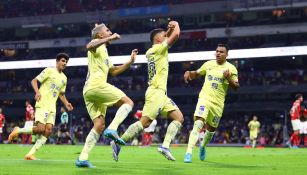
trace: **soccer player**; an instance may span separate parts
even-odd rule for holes
[[[186,71],[184,74],[184,79],[186,83],[198,77],[205,76],[205,81],[200,93],[194,114],[194,125],[189,137],[188,145],[185,156],[184,161],[186,163],[192,163],[192,150],[198,139],[199,133],[205,124],[206,128],[204,138],[200,145],[200,160],[204,160],[206,155],[206,146],[211,140],[222,116],[224,105],[225,97],[227,93],[228,85],[235,90],[239,89],[238,75],[238,71],[233,65],[226,61],[228,54],[229,47],[225,44],[218,44],[215,55],[216,58],[217,59],[205,62],[198,70],[194,71]]]
[[[257,119],[257,116],[253,116],[253,120],[252,120],[248,123],[248,127],[250,130],[250,139],[252,143],[252,147],[255,148],[256,144],[257,136],[260,130],[260,123]]]
[[[148,68],[149,86],[146,92],[145,97],[145,104],[142,111],[142,116],[140,120],[129,126],[125,133],[122,136],[122,138],[125,142],[130,140],[133,138],[145,128],[147,128],[152,122],[160,114],[174,120],[169,124],[162,146],[158,147],[158,151],[169,160],[175,161],[175,159],[172,155],[169,149],[170,144],[181,127],[184,120],[183,116],[181,112],[177,106],[167,95],[167,84],[169,63],[168,62],[168,51],[169,47],[173,45],[178,39],[180,34],[180,30],[178,22],[174,21],[170,21],[168,25],[168,29],[165,33],[165,29],[154,29],[150,34],[150,39],[153,44],[151,48],[147,50],[146,55],[148,63]],[[120,150],[120,146],[114,142],[110,142],[113,149],[113,156],[115,161],[119,160],[118,159],[118,155]]]
[[[137,49],[132,50],[131,57],[127,63],[119,66],[114,66],[108,56],[107,46],[112,41],[120,39],[120,35],[116,33],[113,34],[104,24],[97,25],[97,23],[92,31],[92,40],[87,44],[88,54],[88,73],[83,91],[83,96],[89,114],[94,124],[94,125],[87,137],[82,151],[75,163],[77,167],[87,167],[91,168],[94,167],[88,160],[89,154],[98,140],[105,127],[105,120],[107,107],[114,106],[119,108],[112,122],[104,132],[104,136],[112,139],[121,144],[126,144],[118,135],[117,131],[118,127],[124,120],[133,108],[134,103],[124,92],[107,82],[107,78],[108,74],[115,76],[127,70],[134,62],[138,52]]]
[[[303,95],[301,94],[296,94],[295,97],[295,102],[294,102],[290,111],[291,121],[292,126],[293,130],[293,132],[291,136],[289,141],[286,144],[291,148],[298,148],[298,147],[300,140],[299,132],[300,124],[301,108],[301,104],[303,101]],[[292,142],[292,146],[291,144]]]
[[[5,117],[3,113],[2,112],[2,108],[0,108],[0,143],[4,142],[3,141],[2,138],[3,130],[5,122]]]
[[[69,111],[73,110],[73,107],[71,103],[69,103],[65,96],[65,92],[67,83],[67,78],[63,71],[66,67],[69,57],[66,53],[60,53],[56,55],[56,67],[50,67],[46,68],[36,77],[30,82],[35,92],[35,98],[36,102],[35,106],[36,110],[35,117],[35,126],[24,127],[24,128],[15,127],[8,139],[9,143],[13,141],[20,134],[28,134],[33,133],[38,135],[37,141],[29,152],[25,157],[26,160],[36,160],[35,154],[46,142],[48,138],[52,133],[52,129],[55,123],[56,109],[56,102],[59,97],[65,106]],[[40,88],[38,88],[38,82],[40,82]]]
[[[34,121],[33,122],[34,118],[34,109],[31,104],[29,100],[26,100],[25,104],[26,108],[26,121],[24,127],[24,128],[29,127],[33,127]],[[27,143],[32,144],[32,134],[23,134],[22,137],[22,144],[26,144]]]

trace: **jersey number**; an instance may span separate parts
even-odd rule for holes
[[[153,62],[149,62],[148,65],[148,70],[149,80],[151,80],[154,76],[156,73],[155,63]]]
[[[218,88],[218,84],[216,83],[212,83],[211,87],[214,89],[217,89]]]

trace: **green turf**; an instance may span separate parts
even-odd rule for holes
[[[0,147],[0,175],[15,175],[19,174],[26,175],[42,174],[49,175],[79,175],[93,174],[108,175],[199,175],[226,175],[230,174],[255,175],[294,175],[306,174],[307,170],[307,149],[270,148],[258,149],[235,148],[219,147],[211,147],[207,148],[207,156],[206,161],[202,162],[198,158],[199,149],[195,148],[193,156],[193,163],[189,164],[183,163],[185,147],[172,147],[173,154],[178,160],[173,162],[167,160],[156,151],[156,147],[138,148],[140,147],[124,147],[120,155],[120,159],[117,163],[113,161],[111,153],[111,148],[107,146],[96,146],[90,156],[90,160],[97,168],[93,169],[79,168],[75,167],[74,162],[83,146],[73,146],[63,145],[59,146],[51,145],[46,145],[40,149],[36,156],[42,160],[34,161],[29,161],[23,160],[23,156],[29,151],[30,146],[10,145],[2,145]]]

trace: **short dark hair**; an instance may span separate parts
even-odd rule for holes
[[[221,43],[220,45],[219,43],[217,47],[224,47],[226,50],[228,54],[229,48],[230,47],[226,44]]]
[[[62,58],[66,59],[67,62],[69,59],[69,55],[66,53],[60,53],[56,55],[56,61],[58,61]]]
[[[303,95],[299,93],[300,94],[296,94],[295,96],[295,100],[297,100],[301,97],[303,97]]]
[[[162,32],[165,31],[165,30],[161,28],[159,28],[152,30],[150,33],[150,41],[153,43],[154,38],[157,34]]]

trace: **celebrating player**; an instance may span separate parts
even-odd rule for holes
[[[177,40],[179,38],[180,32],[179,24],[175,21],[170,21],[168,25],[168,29],[165,33],[164,29],[154,29],[150,35],[150,39],[153,44],[152,46],[146,53],[148,64],[149,87],[148,88],[145,95],[145,104],[142,111],[142,116],[140,120],[129,126],[129,127],[123,135],[122,138],[124,141],[128,141],[135,137],[139,133],[145,128],[147,128],[152,122],[160,114],[174,120],[169,124],[163,144],[158,148],[158,152],[159,152],[163,155],[169,160],[175,161],[175,159],[172,155],[169,149],[170,144],[181,127],[184,120],[181,112],[177,106],[167,95],[167,84],[169,63],[168,62],[168,48],[174,44]],[[113,150],[113,156],[116,161],[118,160],[118,156],[120,149],[119,145],[114,142],[111,142]]]
[[[192,80],[201,76],[205,76],[205,81],[199,96],[198,100],[194,114],[194,124],[193,129],[190,134],[189,139],[188,145],[184,160],[185,163],[192,163],[192,150],[198,140],[199,132],[203,127],[206,123],[206,129],[204,137],[200,147],[200,159],[204,161],[206,154],[206,146],[211,140],[222,116],[224,105],[225,97],[227,93],[228,85],[236,91],[239,87],[238,78],[238,74],[237,69],[233,65],[226,61],[228,54],[228,46],[225,44],[218,44],[215,55],[217,60],[208,61],[201,66],[202,67],[195,71],[186,71],[184,75],[184,79],[186,83]]]
[[[65,96],[65,92],[67,83],[67,78],[63,72],[66,67],[69,57],[66,53],[59,53],[56,57],[56,67],[54,68],[50,67],[46,68],[35,78],[30,82],[35,92],[35,98],[36,102],[35,109],[36,107],[35,120],[35,126],[30,126],[22,128],[16,127],[9,136],[8,141],[11,142],[20,134],[28,134],[33,133],[39,135],[36,142],[30,151],[25,157],[26,160],[35,160],[36,158],[34,155],[36,151],[42,147],[46,143],[47,139],[52,133],[52,129],[55,123],[56,109],[56,102],[59,97],[69,111],[73,110],[72,104],[68,102]],[[38,82],[42,83],[38,89]]]
[[[132,100],[123,92],[119,89],[107,82],[107,77],[109,73],[113,76],[115,76],[123,72],[130,67],[130,65],[134,63],[136,56],[138,52],[137,49],[132,50],[131,59],[125,64],[118,66],[114,66],[108,56],[107,45],[112,41],[120,39],[120,35],[116,33],[113,34],[103,23],[99,25],[96,25],[92,31],[92,40],[87,44],[88,54],[88,74],[83,91],[83,95],[88,112],[94,124],[93,128],[88,135],[82,151],[75,163],[77,167],[94,167],[88,160],[89,154],[98,140],[105,127],[105,120],[107,107],[112,106],[118,107],[115,117],[109,126],[104,132],[105,136],[112,139],[121,144],[125,144],[125,142],[118,136],[117,129],[119,125],[123,122],[132,109],[134,104]]]

